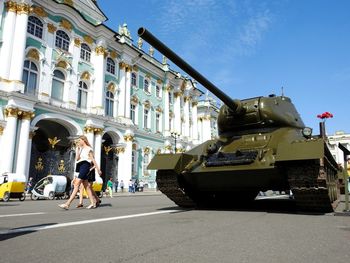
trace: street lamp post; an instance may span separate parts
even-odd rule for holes
[[[171,137],[174,138],[174,144],[175,142],[174,149],[175,154],[177,151],[176,144],[177,140],[180,136],[181,135],[176,132],[171,132]]]

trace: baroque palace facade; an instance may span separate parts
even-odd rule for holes
[[[149,188],[156,188],[155,171],[147,170],[147,166],[153,155],[159,153],[182,152],[216,135],[215,122],[219,109],[210,98],[198,101],[203,92],[198,89],[195,82],[170,69],[164,56],[161,62],[154,58],[154,51],[152,47],[145,53],[141,39],[134,45],[126,23],[115,31],[103,24],[107,19],[95,1],[49,0],[18,0],[6,1],[0,0],[0,106],[0,174],[6,172],[24,174],[26,178],[33,177],[35,181],[49,174],[59,174],[72,176],[74,168],[74,141],[78,135],[85,134],[94,150],[96,159],[102,168],[104,182],[110,177],[126,183],[131,179],[144,181]]]

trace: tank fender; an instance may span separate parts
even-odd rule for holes
[[[277,148],[276,155],[276,161],[282,161],[301,160],[314,159],[318,159],[323,157],[325,153],[324,145],[324,141],[321,139],[317,139],[315,140],[306,140],[289,142],[285,142],[279,143]]]
[[[181,172],[194,158],[194,156],[188,154],[180,153],[178,154],[158,154],[153,157],[147,168],[147,169],[152,170],[175,170],[176,173],[181,173]]]

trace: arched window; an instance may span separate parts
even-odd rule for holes
[[[62,30],[58,30],[56,33],[56,35],[55,46],[59,48],[68,52],[69,48],[70,39],[68,35],[63,31]]]
[[[38,73],[38,69],[34,62],[27,60],[24,61],[24,65],[23,72],[22,81],[24,84],[24,92],[27,94],[35,95],[36,93],[37,83]]]
[[[106,116],[110,116],[113,117],[114,100],[114,95],[111,91],[107,91],[106,93],[105,102],[105,114]]]
[[[82,109],[86,109],[87,107],[88,88],[87,84],[85,82],[81,81],[80,80],[79,85],[78,96],[77,107]]]
[[[144,81],[144,90],[146,93],[150,93],[149,88],[149,82],[146,78]]]
[[[82,42],[81,47],[80,58],[86,61],[90,62],[91,54],[91,50],[89,46],[87,44],[83,43]]]
[[[107,72],[112,73],[110,74],[115,74],[115,63],[111,58],[107,58]]]
[[[63,73],[59,70],[55,70],[53,75],[52,84],[51,96],[54,100],[55,99],[62,101],[63,99],[63,93],[64,89],[65,77]]]
[[[28,21],[27,27],[27,31],[28,33],[37,37],[41,39],[42,39],[43,29],[43,24],[38,18],[33,16],[29,16]]]
[[[137,78],[136,73],[133,72],[131,75],[131,84],[132,86],[136,86],[137,84]]]

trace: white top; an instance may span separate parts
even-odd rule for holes
[[[92,152],[92,148],[88,146],[81,148],[80,151],[80,158],[81,159],[77,160],[77,163],[84,161],[91,162],[91,159],[89,157],[89,153]]]

